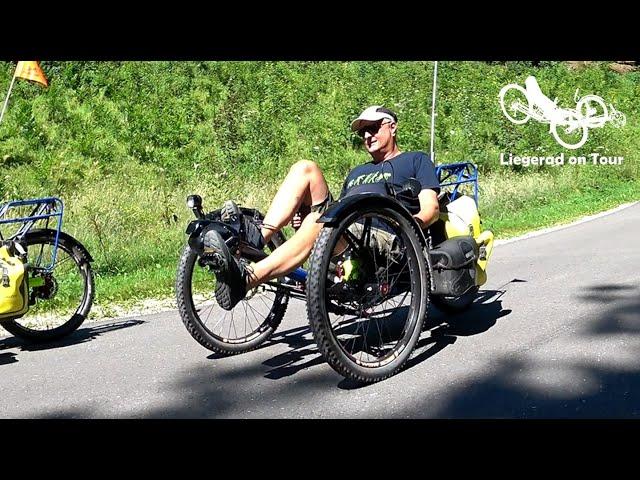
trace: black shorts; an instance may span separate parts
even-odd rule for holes
[[[334,203],[334,199],[330,191],[329,191],[326,198],[321,202],[317,204],[310,207],[310,211],[320,213],[321,215]]]

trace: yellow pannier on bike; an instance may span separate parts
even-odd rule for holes
[[[19,258],[11,254],[8,246],[0,246],[0,320],[16,318],[26,313],[29,307],[28,296],[28,278],[26,264]]]

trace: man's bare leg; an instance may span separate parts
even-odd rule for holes
[[[320,168],[313,161],[303,160],[295,163],[290,169],[274,198],[265,216],[261,232],[267,243],[273,234],[289,223],[302,204],[309,206],[318,204],[325,200],[329,192],[328,186]],[[302,226],[291,240],[301,234]],[[299,240],[303,245],[307,241]]]
[[[312,212],[305,218],[296,234],[272,252],[269,256],[257,263],[251,265],[251,273],[247,279],[247,288],[250,289],[262,283],[272,279],[280,277],[294,270],[305,262],[311,253],[315,241],[323,225],[315,222],[321,215],[320,213]]]
[[[327,198],[329,191],[325,178],[320,169],[314,162],[302,160],[293,165],[274,198],[264,219],[261,231],[266,244],[275,232],[289,223],[302,204],[310,207],[321,203]],[[248,267],[246,288],[250,289],[266,281],[280,277],[294,270],[305,262],[311,253],[315,241],[323,225],[315,222],[322,215],[316,212],[311,212],[305,218],[295,235],[273,251],[268,257]]]

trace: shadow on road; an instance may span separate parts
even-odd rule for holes
[[[445,315],[430,306],[430,314],[425,325],[425,330],[432,329],[431,337],[421,339],[416,348],[416,352],[405,368],[411,368],[442,350],[448,345],[453,344],[458,336],[468,336],[483,333],[496,324],[498,319],[507,315],[512,311],[502,309],[500,299],[503,291],[486,290],[482,292],[469,310],[453,315]],[[300,327],[282,332],[278,332],[266,343],[260,348],[265,348],[273,344],[286,343],[291,349],[263,362],[264,366],[271,367],[264,377],[275,380],[294,375],[302,370],[324,363],[324,359],[319,352],[309,327]],[[350,389],[359,388],[365,385],[346,380],[338,384],[339,388]]]
[[[316,343],[308,326],[305,326],[278,333],[272,338],[270,343],[286,343],[290,349],[287,351],[263,362],[263,365],[272,368],[265,374],[265,378],[275,380],[290,376],[302,370],[324,363],[324,359],[318,351]]]
[[[505,292],[504,290],[483,290],[479,292],[478,297],[469,309],[455,314],[445,314],[436,310],[425,323],[424,329],[431,329],[432,336],[437,336],[446,335],[458,337],[475,335],[487,331],[497,323],[497,320],[511,313],[511,309],[503,310],[501,299]]]
[[[211,364],[190,366],[176,380],[165,386],[166,393],[176,397],[157,409],[145,411],[142,416],[148,418],[249,418],[258,416],[262,418],[289,417],[296,415],[313,418],[317,410],[321,410],[322,399],[330,397],[342,390],[349,390],[362,387],[342,377],[331,369],[320,354],[308,326],[301,326],[278,332],[257,351],[264,359],[260,362],[238,356],[223,358],[210,354]],[[501,309],[500,292],[487,291],[479,299],[479,303],[466,312],[452,316],[445,316],[432,307],[429,328],[439,327],[440,331],[420,340],[416,357],[410,360],[409,368],[414,368],[427,358],[436,354],[459,337],[479,334],[488,330],[510,311]],[[287,409],[289,405],[306,404],[303,414],[296,408],[293,413]],[[278,347],[278,355],[268,355],[269,347]],[[441,325],[446,318],[448,324]]]
[[[0,340],[0,350],[4,350],[12,348],[18,348],[22,351],[35,351],[52,349],[70,346],[90,341],[106,333],[113,331],[131,327],[146,323],[145,321],[136,319],[128,319],[98,326],[91,326],[80,328],[66,337],[55,341],[40,343],[34,343],[15,337],[8,337]]]
[[[457,337],[476,335],[484,332],[496,324],[498,319],[509,314],[512,310],[503,310],[500,299],[506,290],[481,290],[477,298],[469,309],[456,314],[444,314],[432,305],[422,330],[431,330],[431,337],[421,339],[416,346],[416,351],[405,368],[410,368],[436,354],[448,345],[454,343]],[[262,362],[263,365],[270,368],[263,377],[276,380],[291,376],[303,370],[325,363],[324,359],[318,350],[309,327],[305,326],[277,332],[266,342],[253,351],[263,350],[278,344],[286,344],[290,349]],[[356,382],[346,381],[339,384],[340,388],[350,389],[365,386]],[[219,360],[228,357],[214,353],[206,358],[213,360]],[[514,279],[508,283],[527,282],[524,280]]]
[[[278,332],[258,351],[257,361],[241,356],[220,358],[214,354],[207,357],[215,361],[187,365],[174,379],[160,385],[157,394],[163,399],[162,404],[130,414],[138,418],[269,418],[301,416],[312,419],[321,410],[324,417],[328,414],[322,407],[324,399],[350,393],[344,391],[362,387],[342,377],[330,368],[319,353],[309,328],[305,325]],[[460,337],[480,334],[495,326],[498,320],[510,312],[501,308],[500,292],[488,291],[482,294],[477,304],[466,312],[451,316],[443,314],[432,306],[429,322],[414,356],[407,367],[414,368],[428,358],[437,354]],[[82,342],[113,330],[141,324],[140,320],[132,320],[80,330],[62,342],[54,344],[58,346]],[[45,414],[49,418],[90,418],[96,415],[91,406],[80,406],[75,409],[63,409]],[[22,347],[23,343],[17,339],[7,339],[0,348],[8,348],[7,342]],[[288,405],[305,405],[305,409],[288,410]],[[269,347],[278,347],[275,355],[269,355]],[[402,383],[402,371],[397,380]],[[345,415],[337,410],[336,416]]]
[[[593,303],[602,306],[577,321],[570,311],[558,310],[567,316],[567,324],[560,323],[553,336],[541,342],[535,341],[536,324],[531,325],[532,342],[515,351],[511,345],[505,354],[491,359],[490,368],[446,389],[435,405],[433,395],[412,399],[403,410],[394,412],[394,416],[416,418],[640,418],[640,288],[636,285],[587,285],[573,296],[582,304]],[[308,404],[312,398],[319,401],[337,387],[341,390],[358,389],[362,386],[342,378],[327,367],[319,353],[307,327],[300,327],[276,334],[269,344],[286,343],[290,349],[264,361],[262,365],[249,363],[220,365],[217,372],[204,369],[178,385],[171,386],[179,391],[190,391],[193,395],[186,404],[153,412],[150,416],[192,417],[249,416],[288,416],[280,406],[297,402]],[[483,291],[477,304],[467,311],[456,315],[445,315],[432,307],[426,330],[406,368],[410,370],[465,337],[482,334],[509,317],[511,310],[502,308],[503,290]],[[293,376],[304,368],[308,370],[295,381],[266,383],[263,379],[278,379]],[[306,417],[313,417],[314,408],[311,403]],[[244,390],[240,393],[236,390],[239,381]],[[265,376],[264,366],[271,367]],[[402,382],[402,371],[396,380]]]
[[[2,352],[4,353],[0,353],[0,366],[9,364],[14,363],[18,361],[15,357],[16,357],[16,354],[12,352]]]
[[[303,326],[284,331],[278,331],[267,341],[252,351],[257,351],[267,349],[278,344],[285,344],[291,349],[286,352],[275,356],[263,362],[262,365],[272,368],[263,377],[275,380],[295,374],[299,371],[325,362],[317,349],[310,330],[309,326]],[[213,353],[206,358],[213,360],[217,360],[227,358],[226,356]],[[313,357],[302,363],[298,363],[309,356]]]
[[[504,295],[504,290],[483,290],[468,310],[454,314],[444,314],[431,305],[429,315],[422,330],[430,331],[430,336],[421,338],[418,342],[412,356],[405,365],[403,371],[411,369],[442,351],[448,346],[454,344],[459,337],[476,335],[485,332],[495,325],[499,319],[511,313],[511,310],[503,310],[500,298]],[[350,390],[367,386],[351,380],[346,379],[339,383],[340,388]]]
[[[565,352],[560,351],[557,356],[534,350],[517,357],[512,355],[496,360],[490,373],[480,380],[462,386],[445,402],[446,406],[437,413],[438,417],[457,418],[640,418],[640,288],[636,285],[606,285],[588,285],[577,298],[585,302],[593,302],[607,307],[604,311],[585,318],[579,330],[556,339],[565,346]],[[409,416],[435,416],[425,403],[406,412]]]

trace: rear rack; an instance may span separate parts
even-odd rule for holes
[[[55,266],[64,210],[64,205],[61,199],[54,197],[44,197],[42,198],[10,201],[0,205],[0,241],[21,240],[34,225],[39,222],[44,222],[47,229],[52,218],[56,220],[54,248],[50,265],[44,268],[47,271],[52,271]],[[34,207],[28,215],[23,215],[12,218],[8,215],[11,210],[16,208],[31,205]],[[22,224],[17,230],[5,239],[2,230],[2,226],[9,224]]]
[[[458,163],[446,164],[436,166],[436,174],[441,186],[441,191],[444,191],[450,202],[454,200],[459,196],[464,194],[464,187],[472,187],[474,200],[477,206],[479,206],[478,177],[478,173],[477,166],[469,162],[462,162]]]

